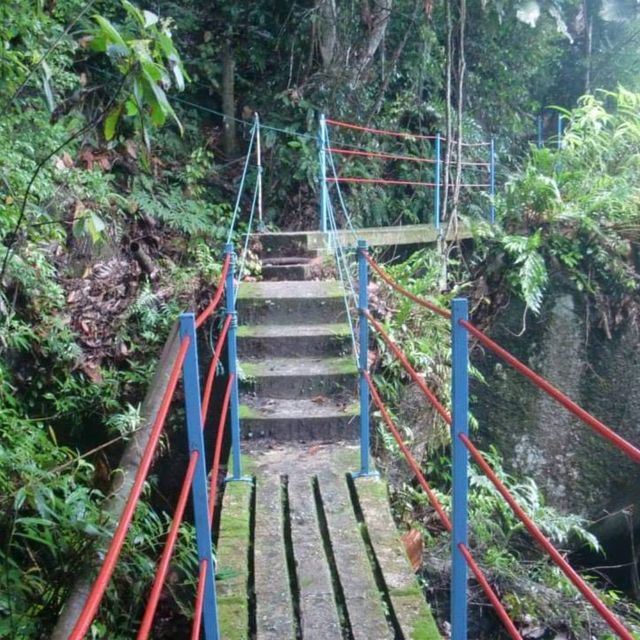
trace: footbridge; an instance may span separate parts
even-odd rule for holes
[[[542,550],[546,552],[617,637],[632,640],[632,634],[552,544],[501,481],[469,432],[469,342],[487,348],[637,463],[639,451],[492,340],[468,318],[468,300],[458,297],[445,306],[397,283],[375,257],[371,245],[435,243],[444,234],[437,212],[430,224],[396,229],[354,229],[341,186],[361,179],[339,173],[334,157],[378,152],[329,142],[329,127],[360,131],[363,126],[322,119],[320,129],[320,230],[283,234],[252,229],[255,215],[260,217],[261,169],[259,158],[246,238],[237,258],[231,232],[224,253],[221,274],[207,308],[179,316],[180,334],[168,384],[125,509],[70,639],[80,640],[88,635],[115,569],[179,384],[184,394],[185,429],[190,455],[174,516],[139,625],[130,634],[142,640],[152,636],[158,604],[166,586],[171,560],[189,501],[196,529],[198,564],[191,637],[212,640],[409,639],[468,638],[469,581],[479,584],[512,639],[521,638],[518,625],[482,570],[468,521],[469,467],[471,462],[486,476]],[[379,475],[370,451],[371,409],[376,411],[451,541],[451,607],[448,631],[436,625],[392,518],[385,479]],[[405,441],[369,363],[370,340],[375,333],[449,428],[452,478],[450,508],[444,506]],[[440,400],[368,304],[370,280],[412,300],[415,314],[427,314],[450,327],[451,402]],[[412,187],[444,188],[441,177],[440,136],[430,139],[434,156],[420,159],[431,173]],[[263,258],[263,281],[245,282],[247,248],[250,241]],[[493,147],[489,160],[478,165],[487,177],[474,183],[494,194]],[[219,418],[214,428],[208,428],[213,391],[223,380]],[[245,165],[245,176],[261,129],[256,118]],[[203,349],[202,332],[217,335],[212,354]],[[404,140],[417,138],[417,134],[381,131]],[[384,160],[409,163],[405,152]],[[230,460],[223,460],[225,440],[230,441]],[[240,210],[238,195],[232,230]]]

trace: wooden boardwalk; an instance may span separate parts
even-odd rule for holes
[[[419,586],[407,559],[389,509],[385,482],[377,478],[351,479],[349,472],[358,469],[359,447],[346,443],[312,444],[305,447],[291,443],[263,444],[245,456],[247,471],[254,481],[226,484],[217,550],[219,576],[218,602],[222,639],[227,640],[343,640],[384,640],[391,639],[433,640],[441,638]]]

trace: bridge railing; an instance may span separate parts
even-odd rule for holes
[[[444,189],[484,189],[490,194],[489,219],[493,224],[495,217],[496,165],[495,143],[493,139],[487,142],[471,143],[452,141],[452,145],[462,155],[458,158],[442,153],[443,144],[448,141],[439,133],[428,135],[374,128],[328,118],[321,114],[319,120],[318,143],[319,150],[320,218],[320,231],[329,231],[329,185],[374,185],[412,187],[433,190],[433,205],[432,222],[438,230],[441,225],[442,194]],[[359,174],[344,174],[339,171],[337,158],[392,162],[401,163],[405,166],[420,166],[420,176],[426,169],[428,177],[418,179],[404,173],[390,177],[371,177]],[[423,141],[428,147],[430,155],[417,155],[403,149],[399,152],[384,152],[342,140],[338,143],[332,143],[330,127],[337,131],[372,135],[380,139],[391,139],[403,142]],[[450,182],[444,174],[447,168],[458,166],[465,171],[473,171],[472,175],[464,178],[459,185]],[[473,149],[474,157],[463,155]],[[486,160],[477,154],[486,153]]]
[[[393,280],[368,253],[365,246],[361,245],[358,251],[360,264],[369,264],[384,282],[422,307],[450,320],[452,343],[452,412],[447,410],[382,326],[366,308],[361,313],[361,320],[371,325],[451,430],[452,462],[452,514],[448,515],[438,500],[419,465],[402,439],[400,432],[390,416],[368,370],[362,367],[361,372],[373,400],[380,411],[382,419],[397,442],[408,463],[440,519],[444,528],[451,533],[452,578],[451,585],[451,620],[453,640],[467,640],[468,600],[467,593],[469,567],[512,638],[521,639],[519,632],[471,553],[468,541],[468,523],[469,455],[490,481],[531,535],[551,559],[561,570],[617,636],[626,640],[634,640],[632,635],[596,593],[570,565],[546,537],[501,481],[484,456],[471,441],[468,428],[469,420],[468,378],[469,364],[469,334],[489,349],[629,457],[636,462],[640,462],[640,450],[593,416],[487,336],[468,320],[468,301],[461,298],[453,300],[451,312],[422,297],[413,294]]]
[[[243,481],[240,437],[236,339],[237,325],[237,297],[246,262],[249,238],[256,210],[261,221],[262,202],[259,119],[256,113],[224,254],[223,263],[215,294],[204,310],[197,315],[191,312],[182,313],[179,319],[180,345],[158,413],[151,429],[131,491],[93,586],[69,636],[69,640],[81,640],[89,632],[119,559],[170,410],[180,378],[183,386],[189,457],[179,496],[137,636],[137,640],[146,640],[151,632],[156,611],[166,579],[189,497],[192,497],[199,568],[191,639],[198,640],[202,629],[206,640],[220,640],[215,579],[216,567],[212,539],[212,527],[217,500],[218,480],[227,421],[230,425],[232,472],[227,481]],[[254,147],[257,153],[257,173],[242,255],[238,266],[231,239],[241,210],[241,201]],[[212,397],[225,346],[227,353],[227,378],[209,467],[205,448],[204,431],[210,411]],[[207,324],[220,322],[219,332],[202,390],[198,348],[198,331]]]

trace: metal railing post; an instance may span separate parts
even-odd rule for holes
[[[496,190],[495,185],[496,180],[495,179],[496,168],[495,157],[495,142],[493,137],[490,142],[490,215],[490,221],[492,225],[495,221],[495,194]]]
[[[542,115],[537,115],[537,148],[540,149],[543,147],[543,119]]]
[[[563,123],[563,118],[562,114],[558,114],[557,123],[557,149],[560,150],[562,149],[562,142],[563,126],[562,121]]]
[[[242,480],[239,414],[239,402],[237,368],[237,347],[236,342],[237,326],[236,295],[234,283],[236,258],[232,243],[225,243],[225,254],[230,255],[230,263],[226,283],[226,312],[232,317],[227,336],[228,366],[228,374],[233,377],[229,409],[231,429],[233,470],[231,480]]]
[[[185,398],[185,406],[189,452],[197,451],[198,458],[192,484],[192,494],[197,546],[199,561],[207,560],[205,584],[205,595],[203,611],[203,623],[206,640],[218,640],[219,636],[218,619],[215,580],[215,569],[212,548],[212,537],[209,522],[207,476],[201,412],[201,399],[195,318],[194,313],[183,313],[180,317],[180,338],[188,337],[190,341],[183,367],[183,379]]]
[[[467,545],[468,539],[468,452],[464,444],[459,438],[459,434],[468,434],[468,335],[464,327],[460,325],[460,320],[468,320],[468,300],[461,298],[455,298],[452,307],[452,431],[451,435],[452,445],[452,527],[451,541],[452,561],[451,610],[452,640],[467,640],[468,613],[467,608],[467,596],[468,568],[464,557],[460,550],[460,545]]]
[[[263,233],[266,229],[263,218],[263,172],[261,146],[260,124],[260,120],[258,112],[254,112],[254,119],[256,130],[256,146],[257,186],[258,222],[258,231]]]
[[[359,386],[360,410],[360,471],[358,475],[365,476],[370,474],[369,463],[369,450],[370,446],[369,437],[370,422],[369,409],[369,388],[365,375],[368,371],[368,360],[369,328],[366,313],[368,309],[368,263],[366,259],[368,249],[367,240],[358,240],[357,246],[358,256],[359,288],[358,302],[359,318]]]
[[[325,114],[320,114],[319,121],[319,134],[318,138],[319,150],[319,157],[320,171],[319,175],[320,187],[320,229],[323,233],[327,231],[327,214],[328,198],[326,162],[327,135]]]
[[[440,228],[441,187],[441,140],[440,133],[436,133],[435,144],[435,183],[434,206],[434,223],[437,230],[441,229]]]

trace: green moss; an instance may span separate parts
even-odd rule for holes
[[[255,419],[259,418],[259,413],[249,406],[244,404],[239,404],[239,418],[242,422],[242,420],[248,420]]]

